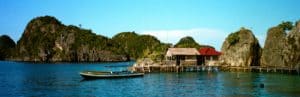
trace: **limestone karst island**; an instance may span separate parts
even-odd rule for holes
[[[263,49],[254,35],[251,30],[243,27],[232,33],[227,36],[222,45],[221,51],[217,51],[213,46],[207,45],[202,45],[198,43],[190,36],[182,37],[177,44],[163,43],[154,36],[150,35],[141,35],[134,32],[121,32],[110,38],[103,35],[98,35],[91,31],[91,30],[72,25],[65,25],[53,16],[41,16],[33,19],[28,23],[20,40],[16,44],[8,35],[1,35],[1,60],[33,62],[110,62],[129,61],[133,60],[137,62],[129,69],[140,72],[171,72],[194,71],[199,71],[216,70],[220,69],[225,70],[245,71],[274,72],[281,71],[279,72],[299,73],[300,65],[300,36],[299,32],[300,26],[300,22],[293,23],[288,21],[280,23],[272,27],[268,30],[264,48]]]
[[[93,0],[89,1],[60,1],[56,0],[48,1],[36,1],[32,0],[18,1],[11,0],[9,1],[0,1],[0,10],[3,14],[0,18],[0,97],[17,97],[21,96],[40,97],[142,97],[231,97],[295,97],[300,96],[300,13],[297,8],[299,1],[280,0],[271,2],[263,1],[227,1],[205,0],[201,1],[195,0],[182,1],[178,0],[155,0],[149,1],[145,0],[135,1],[128,0],[116,1]]]

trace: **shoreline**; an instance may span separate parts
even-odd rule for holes
[[[279,67],[272,67],[252,66],[248,67],[228,66],[212,66],[192,65],[177,66],[173,65],[157,65],[139,66],[133,65],[127,68],[128,72],[129,71],[145,73],[152,73],[169,72],[173,73],[188,72],[220,72],[218,71],[227,72],[248,72],[267,73],[276,73],[285,74],[300,75],[300,68]],[[133,62],[136,64],[137,61],[133,60],[127,61],[104,61],[100,62],[96,61],[81,61],[77,62],[71,61],[58,61],[54,62],[30,61],[20,61],[4,60],[0,60],[2,61],[11,62],[16,62],[27,63],[38,64],[40,63],[44,64],[48,64],[55,63],[53,64],[66,63],[79,63],[77,64],[88,63],[92,64],[99,63],[108,63],[127,62]]]

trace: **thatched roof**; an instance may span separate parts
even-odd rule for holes
[[[166,56],[181,55],[200,55],[200,54],[197,50],[196,48],[168,48],[168,50]]]

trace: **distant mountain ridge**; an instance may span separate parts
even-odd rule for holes
[[[64,61],[65,62],[93,62],[122,61],[135,60],[141,58],[150,58],[154,60],[163,60],[167,48],[172,47],[172,45],[160,42],[156,37],[149,35],[140,35],[134,32],[123,32],[119,33],[111,38],[106,37],[101,35],[97,35],[90,30],[79,27],[72,25],[65,25],[58,20],[54,17],[50,16],[41,16],[33,19],[28,23],[20,39],[17,43],[15,47],[13,47],[13,53],[10,54],[9,60],[24,61],[52,62]],[[199,48],[198,44],[194,41],[184,42],[184,45],[188,45],[191,47]]]

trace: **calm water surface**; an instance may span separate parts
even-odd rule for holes
[[[84,70],[106,70],[121,71],[132,65],[134,62],[103,63],[68,63],[46,64],[37,64],[17,62],[12,62],[0,61],[0,97],[20,96],[41,97],[54,97],[58,96],[67,97],[111,97],[115,96],[126,97],[201,97],[199,96],[206,97],[250,97],[256,96],[263,97],[283,97],[300,97],[300,76],[296,75],[275,74],[273,73],[263,74],[255,73],[217,72],[213,73],[209,72],[203,72],[171,73],[157,73],[147,74],[143,77],[135,78],[111,79],[104,79],[88,81],[83,81],[81,76],[77,73]],[[264,84],[264,88],[259,87],[262,82]]]

